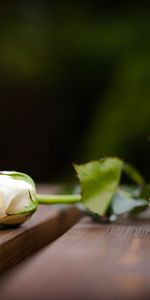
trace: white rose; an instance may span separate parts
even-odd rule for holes
[[[1,226],[8,225],[17,225],[22,223],[25,222],[28,217],[32,215],[33,212],[37,209],[36,192],[35,185],[32,179],[27,175],[22,173],[14,172],[10,172],[4,171],[6,172],[0,172],[0,224]]]

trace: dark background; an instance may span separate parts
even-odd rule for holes
[[[18,170],[30,174],[37,181],[61,181],[70,180],[73,173],[72,162],[79,163],[109,155],[118,155],[139,167],[149,181],[150,175],[150,78],[150,29],[149,6],[139,5],[119,4],[110,2],[104,3],[97,1],[50,2],[46,1],[3,1],[0,5],[0,139],[0,170]]]

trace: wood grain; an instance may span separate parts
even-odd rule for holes
[[[54,240],[62,234],[68,229],[79,219],[80,215],[79,211],[73,207],[63,206],[65,207],[43,206],[41,205],[31,219],[25,223],[21,226],[15,229],[8,229],[0,230],[0,272],[8,269],[15,265],[27,257],[40,249],[49,243]]]
[[[41,299],[45,300],[49,299],[58,300],[77,300],[84,299],[88,300],[101,299],[149,299],[150,295],[150,221],[121,222],[117,224],[100,224],[92,222],[89,217],[85,217],[50,246],[48,246],[39,253],[20,266],[5,279],[1,284],[1,299],[6,300],[18,300],[21,298],[23,300]]]

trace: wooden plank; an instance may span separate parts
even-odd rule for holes
[[[1,272],[15,265],[27,257],[43,247],[49,243],[54,240],[62,234],[69,228],[79,219],[80,215],[79,211],[72,206],[68,207],[69,206],[60,207],[41,205],[31,219],[16,229],[10,229],[0,230],[0,272]]]
[[[89,217],[85,217],[50,246],[48,246],[26,262],[22,264],[6,278],[1,283],[1,299],[4,300],[30,300],[34,299],[39,300],[45,300],[49,299],[58,300],[77,300],[84,299],[88,300],[111,299],[149,299],[150,291],[150,221],[139,221],[114,224],[98,224],[91,221]]]

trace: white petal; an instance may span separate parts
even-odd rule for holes
[[[13,198],[9,206],[6,211],[6,213],[11,215],[15,214],[20,211],[21,211],[30,205],[31,201],[29,193],[29,191],[27,190],[20,192],[18,195]]]

